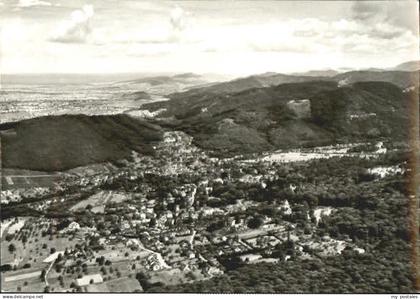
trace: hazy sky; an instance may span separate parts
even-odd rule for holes
[[[419,59],[418,33],[418,1],[377,1],[373,2],[331,1],[193,1],[67,0],[0,0],[1,52],[0,71],[6,73],[37,73],[50,72],[69,73],[154,72],[210,72],[240,75],[270,71],[289,72],[340,67],[361,68],[393,66],[407,60]]]

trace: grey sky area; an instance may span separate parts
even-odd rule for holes
[[[281,72],[295,72],[313,69],[389,67],[408,60],[418,59],[418,1],[377,1],[373,2],[331,1],[131,1],[95,0],[91,1],[45,0],[0,0],[1,38],[1,69],[3,73],[102,73],[125,72],[189,72],[243,75],[270,71]]]

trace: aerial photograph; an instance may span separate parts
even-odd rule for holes
[[[415,294],[420,291],[419,214],[420,174],[419,109],[419,2],[415,0],[399,1],[234,1],[36,0],[0,0],[0,241],[0,289],[2,293],[116,293],[309,294]]]

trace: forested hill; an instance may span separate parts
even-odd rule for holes
[[[133,150],[146,154],[153,154],[151,143],[162,138],[162,133],[160,127],[152,125],[145,121],[132,118],[126,115],[93,116],[79,115],[63,115],[61,116],[49,116],[36,118],[13,123],[2,124],[0,128],[2,151],[2,163],[4,168],[17,168],[48,171],[55,171],[68,169],[84,165],[105,161],[113,161],[128,158]]]
[[[228,155],[257,152],[266,150],[291,147],[324,145],[339,142],[348,142],[385,137],[404,139],[407,135],[407,128],[410,111],[409,103],[414,97],[415,90],[405,91],[397,86],[386,82],[358,82],[338,87],[335,81],[310,81],[312,82],[291,83],[261,88],[254,88],[235,93],[214,94],[210,93],[178,96],[167,102],[153,103],[146,105],[147,109],[155,110],[163,108],[167,110],[161,115],[162,125],[187,132],[193,136],[196,144],[205,149],[213,151],[217,154]]]

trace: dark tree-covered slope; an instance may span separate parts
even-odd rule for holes
[[[233,93],[214,94],[210,93],[176,96],[170,101],[150,104],[145,107],[152,110],[163,108],[167,110],[160,115],[162,124],[192,134],[197,145],[219,154],[228,155],[257,152],[271,149],[304,146],[311,146],[343,142],[359,141],[368,138],[391,137],[397,139],[406,139],[409,114],[409,101],[413,101],[413,91],[406,92],[395,85],[385,82],[359,82],[339,87],[335,81],[313,81],[300,83],[291,83],[261,88],[255,88]]]
[[[0,125],[1,135],[2,165],[6,168],[18,168],[48,171],[55,171],[68,169],[84,165],[105,161],[113,161],[129,157],[132,150],[147,154],[151,154],[153,150],[150,143],[161,139],[162,132],[159,127],[142,120],[132,118],[126,115],[98,116],[74,115],[64,115],[60,116],[49,116],[26,120],[14,123]]]

